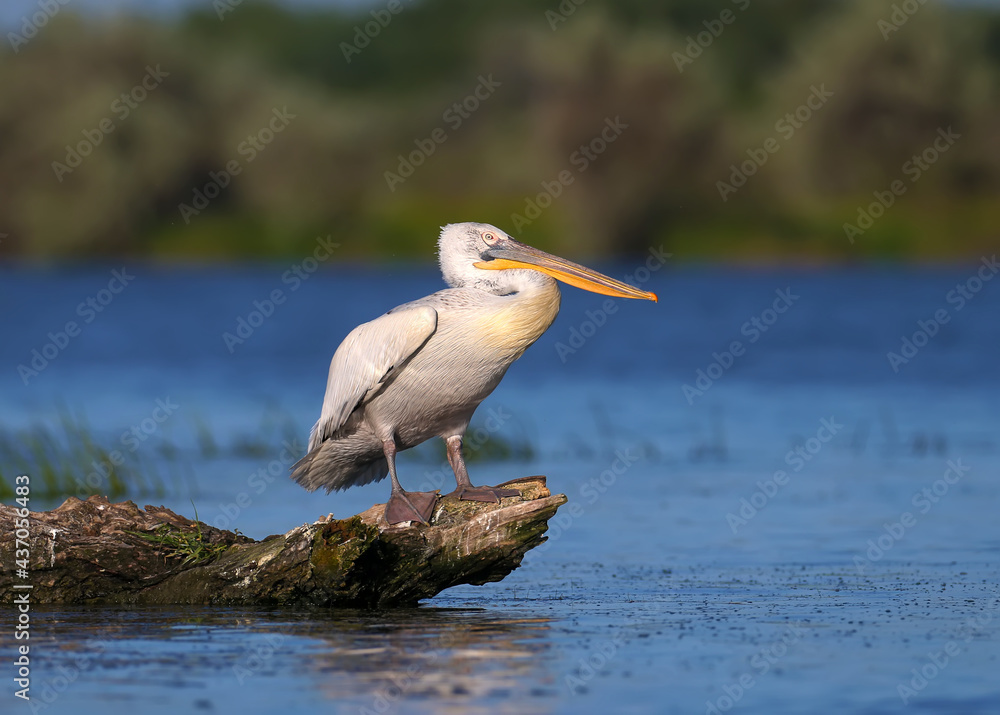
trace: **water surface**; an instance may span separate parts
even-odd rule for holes
[[[662,268],[642,286],[661,295],[659,305],[620,301],[608,312],[603,298],[567,288],[557,323],[511,370],[477,415],[479,453],[507,458],[473,460],[472,479],[486,484],[538,473],[571,499],[550,526],[550,539],[501,584],[451,589],[417,608],[385,613],[210,609],[36,609],[32,639],[34,704],[55,696],[47,712],[431,712],[897,712],[912,706],[930,712],[1000,712],[1000,598],[996,509],[1000,503],[999,286],[989,282],[960,302],[954,291],[977,273],[972,265],[939,270],[740,271]],[[60,408],[84,414],[102,444],[119,446],[157,476],[160,489],[134,498],[190,514],[192,498],[202,519],[261,539],[330,512],[346,517],[386,498],[386,483],[332,495],[306,493],[283,476],[319,411],[330,357],[347,330],[400,303],[442,287],[435,270],[322,269],[292,291],[281,265],[244,269],[161,269],[139,264],[125,267],[135,278],[90,320],[79,306],[108,286],[114,268],[0,270],[0,426],[9,433],[34,424],[56,425]],[[399,475],[408,488],[449,486],[451,478],[438,451],[402,454]],[[81,328],[27,384],[19,372],[70,320]],[[277,288],[286,299],[239,344],[225,340]],[[904,338],[923,345],[895,368],[887,353],[904,354]],[[603,268],[619,277],[634,272],[625,264]],[[4,632],[2,663],[16,644]],[[139,426],[135,449],[122,435]]]

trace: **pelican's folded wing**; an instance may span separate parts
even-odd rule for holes
[[[313,449],[344,425],[351,413],[379,390],[392,373],[408,361],[426,342],[437,328],[437,311],[429,305],[403,305],[354,329],[339,346],[332,359],[321,416],[312,431],[309,448]]]

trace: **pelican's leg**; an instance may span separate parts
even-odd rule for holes
[[[390,524],[412,521],[418,521],[428,525],[438,496],[438,492],[407,492],[403,490],[398,480],[396,472],[396,446],[394,440],[383,440],[383,449],[388,463],[392,486],[391,495],[386,505],[385,514],[386,521]]]
[[[457,485],[456,490],[445,496],[455,496],[459,499],[498,503],[501,497],[507,497],[520,496],[520,492],[514,489],[491,487],[476,487],[471,483],[462,453],[462,436],[458,434],[445,438],[448,460],[455,474]]]

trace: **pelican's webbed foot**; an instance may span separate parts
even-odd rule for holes
[[[478,487],[470,485],[460,485],[452,492],[445,497],[454,497],[461,500],[476,501],[494,503],[499,503],[500,498],[520,496],[520,491],[514,489],[486,486]]]
[[[399,490],[393,492],[386,505],[385,512],[386,521],[391,524],[416,521],[427,525],[433,513],[438,496],[438,492],[408,492]]]

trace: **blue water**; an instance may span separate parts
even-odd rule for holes
[[[941,269],[734,270],[665,266],[641,285],[660,294],[660,304],[615,301],[566,287],[557,323],[511,370],[473,422],[483,440],[530,446],[517,460],[472,462],[473,480],[486,484],[537,473],[570,499],[550,525],[550,539],[502,583],[451,589],[416,609],[387,613],[252,612],[214,609],[37,609],[32,644],[35,697],[51,687],[51,713],[338,711],[342,712],[795,712],[1000,712],[1000,527],[994,513],[1000,502],[1000,280],[977,281],[978,263]],[[0,268],[0,429],[57,424],[60,409],[82,414],[104,445],[119,446],[161,476],[161,492],[134,497],[190,514],[192,498],[203,520],[260,538],[331,513],[346,517],[386,499],[385,483],[333,495],[309,494],[284,478],[320,409],[330,356],[354,325],[442,286],[434,268],[323,268],[298,285],[281,281],[289,265],[185,270],[130,264],[71,269]],[[423,450],[401,454],[399,475],[407,488],[449,486],[439,453]],[[284,299],[240,345],[224,339],[276,289]],[[4,711],[13,700],[5,669],[13,642],[5,631],[0,637]],[[115,270],[125,270],[126,285],[104,295]],[[602,267],[614,275],[634,274],[636,263]],[[51,357],[46,365],[31,366],[34,349]],[[204,449],[198,431],[210,433],[217,449]],[[63,339],[67,321],[77,322],[79,334]],[[122,438],[135,427],[143,440]],[[265,447],[239,449],[250,439]]]

